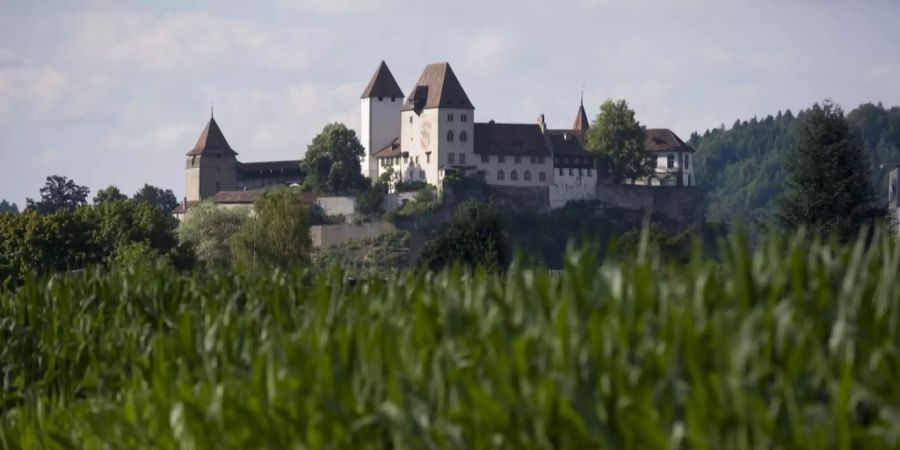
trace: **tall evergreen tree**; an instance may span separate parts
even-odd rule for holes
[[[786,228],[805,226],[815,232],[826,234],[834,233],[843,239],[848,239],[856,234],[860,226],[874,219],[878,214],[873,204],[875,196],[870,181],[867,156],[861,142],[852,132],[841,108],[826,100],[822,105],[816,104],[808,111],[797,126],[795,146],[788,152],[787,165],[786,190],[779,201],[776,216],[780,225]]]
[[[645,136],[644,127],[636,120],[634,111],[630,109],[625,100],[614,101],[608,100],[600,106],[600,111],[588,131],[586,138],[586,144],[589,150],[603,154],[608,157],[613,178],[617,181],[637,179],[653,173],[653,166],[651,160],[647,157],[644,146]]]
[[[6,212],[17,213],[19,212],[18,207],[15,203],[9,203],[7,200],[3,199],[4,200],[0,200],[0,213]]]

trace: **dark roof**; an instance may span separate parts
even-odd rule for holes
[[[536,124],[505,124],[491,122],[487,123],[474,123],[474,153],[484,155],[538,156],[552,156],[549,150],[540,126]]]
[[[230,155],[232,156],[238,154],[231,148],[213,117],[212,117],[209,122],[202,132],[194,147],[187,155],[190,156],[208,154]]]
[[[401,152],[402,152],[400,144],[399,138],[395,138],[392,143],[375,153],[374,158],[384,158],[400,156]]]
[[[253,204],[259,196],[265,192],[264,190],[256,190],[254,191],[221,191],[215,194],[213,201],[218,204]],[[296,192],[295,194],[298,198],[306,203],[314,203],[317,198],[317,194],[310,192]]]
[[[404,95],[392,74],[384,61],[382,61],[361,96],[361,98],[384,97],[395,98],[402,98]]]
[[[587,151],[584,147],[579,137],[579,133],[575,130],[548,130],[548,137],[549,137],[554,157],[594,157],[595,155]]]
[[[433,108],[446,108],[475,109],[448,63],[444,62],[427,65],[405,103],[403,110],[417,110]]]
[[[302,170],[300,166],[301,162],[300,160],[287,160],[283,161],[268,161],[262,162],[240,163],[238,167],[238,171],[246,173],[253,172],[291,172],[302,173]]]
[[[694,152],[694,149],[681,140],[674,132],[669,129],[645,129],[645,150],[652,152],[666,152],[675,151]]]
[[[578,130],[583,132],[588,130],[590,124],[587,116],[582,102],[579,107],[575,121],[573,126],[573,130]]]

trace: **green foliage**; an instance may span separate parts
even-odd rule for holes
[[[120,190],[115,186],[111,185],[103,189],[99,190],[93,199],[93,203],[97,204],[102,203],[117,201],[127,200],[128,198],[126,195],[122,194]]]
[[[164,190],[160,188],[146,184],[133,196],[133,200],[146,203],[153,207],[160,209],[164,214],[169,215],[178,205],[178,201],[173,192],[168,189]]]
[[[481,202],[467,201],[457,206],[453,219],[448,228],[439,232],[437,236],[425,245],[419,264],[432,270],[437,270],[456,263],[471,267],[476,267],[495,272],[505,269],[507,265],[506,237],[499,217],[493,205]]]
[[[389,189],[389,182],[384,180],[378,180],[359,193],[356,198],[355,210],[357,214],[364,215],[373,215],[382,213],[382,203]]]
[[[366,179],[361,172],[360,160],[364,155],[364,148],[357,138],[355,131],[340,123],[333,123],[325,126],[321,133],[316,136],[308,147],[306,154],[301,164],[306,173],[304,184],[306,188],[322,193],[337,194],[354,192],[365,187],[367,183]]]
[[[408,217],[436,210],[442,205],[443,201],[435,186],[429,184],[417,192],[413,200],[403,203],[400,207],[386,215],[387,220],[395,220],[401,217]]]
[[[50,214],[60,210],[72,212],[80,206],[86,204],[89,191],[87,187],[75,184],[74,181],[63,176],[53,175],[47,177],[45,185],[40,189],[41,201],[35,201],[30,198],[26,199],[27,203],[27,208],[35,211],[41,214]]]
[[[253,213],[232,236],[229,242],[237,267],[250,270],[260,270],[276,268],[289,268],[308,265],[312,243],[309,235],[310,225],[309,209],[290,188],[279,188],[264,193],[255,201]]]
[[[14,203],[10,203],[6,199],[0,200],[0,213],[10,212],[15,214],[19,212],[18,206]]]
[[[502,275],[453,271],[427,274],[402,273],[350,281],[339,271],[184,277],[168,271],[92,273],[30,281],[15,293],[0,293],[0,385],[4,400],[0,415],[0,441],[5,448],[255,448],[416,449],[420,448],[617,449],[861,448],[869,450],[896,449],[900,443],[900,383],[900,285],[897,281],[900,247],[895,239],[879,237],[871,245],[835,246],[799,239],[769,241],[751,253],[739,239],[723,242],[720,262],[694,257],[689,264],[667,265],[650,255],[629,265],[599,264],[586,252],[570,252],[562,274],[513,269]]]
[[[403,180],[395,183],[395,192],[413,192],[421,190],[428,186],[428,182],[417,180]]]
[[[178,227],[177,232],[178,239],[182,244],[194,249],[197,259],[208,269],[225,269],[231,267],[233,259],[228,241],[247,219],[247,211],[217,207],[212,201],[204,201],[192,207],[182,222]]]
[[[90,205],[79,208],[76,213],[83,221],[91,226],[91,240],[100,247],[104,262],[111,263],[119,248],[141,243],[161,255],[168,255],[179,250],[175,234],[176,220],[148,203],[122,200]]]
[[[874,194],[870,182],[867,159],[861,143],[853,136],[842,110],[828,101],[822,105],[815,104],[798,125],[796,136],[796,145],[788,154],[788,174],[785,192],[780,199],[777,216],[779,224],[786,229],[793,229],[804,226],[816,233],[829,234],[834,233],[845,240],[855,236],[862,225],[869,223],[877,216],[873,207]]]
[[[398,231],[369,238],[351,241],[326,247],[315,252],[312,265],[318,270],[325,270],[338,267],[349,274],[356,276],[371,274],[382,274],[395,271],[407,266],[409,262],[410,233],[403,231]]]
[[[616,181],[637,179],[653,173],[653,165],[646,155],[644,144],[645,136],[644,129],[636,119],[634,111],[630,109],[625,100],[614,101],[608,100],[600,106],[600,111],[591,125],[586,136],[586,146],[590,151],[597,152],[605,156],[608,162],[612,177]]]
[[[689,143],[698,151],[694,154],[697,185],[706,192],[709,218],[716,221],[730,221],[736,218],[753,223],[770,223],[774,215],[774,200],[784,187],[785,167],[788,162],[788,150],[793,147],[799,119],[805,118],[807,111],[800,111],[796,116],[789,111],[761,119],[754,118],[748,121],[738,121],[729,129],[719,128],[692,135]],[[900,106],[887,109],[880,105],[864,104],[846,115],[852,131],[861,136],[869,164],[878,203],[883,204],[887,199],[887,172],[879,168],[879,164],[895,164],[900,162]]]
[[[32,208],[20,214],[0,214],[0,286],[11,286],[19,283],[26,274],[33,273],[39,275],[82,268],[102,262],[104,254],[101,247],[94,239],[94,227],[82,217],[62,209],[50,214],[40,214]]]

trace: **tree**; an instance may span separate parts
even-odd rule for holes
[[[10,203],[6,201],[8,200],[3,199],[0,203],[0,213],[9,212],[13,213],[17,213],[19,212],[18,207],[15,203]]]
[[[587,132],[586,145],[590,151],[604,154],[608,158],[614,181],[633,180],[653,173],[653,163],[646,155],[644,144],[644,128],[636,121],[634,111],[629,108],[625,100],[614,101],[608,100],[601,105],[600,112]]]
[[[309,264],[311,246],[309,209],[290,188],[279,188],[263,193],[254,203],[254,214],[245,221],[229,241],[236,266],[247,269],[282,268]]]
[[[89,191],[87,187],[75,184],[74,181],[63,176],[53,175],[47,177],[45,186],[40,189],[41,200],[37,202],[29,198],[27,200],[27,208],[34,210],[41,214],[49,214],[59,210],[63,210],[71,212],[80,206],[86,204]]]
[[[97,204],[106,202],[126,200],[129,198],[126,195],[122,194],[120,190],[115,186],[111,185],[103,189],[99,190],[93,199],[93,203]]]
[[[852,132],[841,108],[826,100],[822,105],[816,104],[802,118],[797,129],[795,145],[788,153],[786,190],[778,203],[777,216],[778,223],[785,228],[805,226],[815,233],[834,234],[845,240],[854,236],[861,225],[869,222],[879,215],[873,205],[874,195],[869,176],[867,156],[859,139]]]
[[[391,173],[387,172],[378,177],[380,178],[366,189],[359,193],[357,197],[355,207],[357,213],[363,215],[378,214],[382,212],[382,203],[386,194],[388,193]]]
[[[223,269],[231,267],[232,261],[232,254],[227,242],[248,218],[245,211],[219,208],[213,202],[204,201],[190,209],[189,213],[182,222],[177,231],[178,238],[181,242],[192,246],[198,259],[207,269]]]
[[[152,256],[153,261],[162,260],[172,263],[181,268],[190,265],[191,255],[187,246],[180,246],[175,234],[176,221],[161,210],[145,202],[125,201],[113,201],[85,206],[77,211],[76,215],[91,226],[91,239],[101,249],[102,261],[115,267],[115,261],[124,262],[137,261],[137,257],[123,258],[123,254],[138,255],[142,254]]]
[[[458,263],[471,267],[479,267],[494,272],[503,270],[507,264],[506,249],[506,236],[495,208],[484,202],[467,201],[459,204],[448,228],[438,234],[436,238],[426,243],[422,251],[421,265],[431,270],[438,270],[451,264]]]
[[[160,209],[165,215],[170,215],[174,209],[178,206],[178,201],[171,189],[164,190],[160,188],[146,184],[133,196],[133,200],[140,202],[144,202],[154,207]]]
[[[360,161],[364,154],[364,148],[357,138],[356,133],[341,123],[333,123],[325,126],[321,133],[313,139],[301,164],[307,174],[304,184],[307,188],[324,193],[338,193],[353,192],[366,187],[366,178],[362,175]]]

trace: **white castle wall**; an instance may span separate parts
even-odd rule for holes
[[[378,161],[373,155],[390,144],[396,138],[400,135],[400,112],[403,102],[403,98],[374,97],[370,98],[362,98],[361,104],[360,141],[366,149],[361,167],[364,175],[370,178],[377,178],[379,172]]]
[[[597,182],[597,174],[596,170],[591,169],[589,176],[588,169],[571,168],[572,176],[569,168],[556,168],[554,173],[553,180],[549,190],[550,202],[550,207],[553,209],[563,207],[568,201],[597,199],[597,193],[596,188]]]
[[[499,156],[495,155],[488,155],[488,163],[483,163],[480,155],[475,155],[478,170],[483,170],[485,173],[485,180],[489,185],[510,186],[549,186],[553,178],[553,173],[552,158],[548,156],[543,158],[543,162],[536,158],[533,164],[531,157],[521,157],[520,162],[516,164],[514,156],[505,156],[503,164],[499,162]],[[531,173],[531,181],[526,181],[524,175],[526,170]],[[513,181],[511,178],[512,171],[516,171],[519,180]],[[504,180],[499,180],[498,173],[500,170],[504,170]],[[540,174],[542,171],[545,175],[545,181],[540,181]]]

